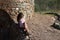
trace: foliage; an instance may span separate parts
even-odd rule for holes
[[[55,10],[60,10],[60,0],[35,0],[35,9],[36,13],[38,11],[44,11]]]

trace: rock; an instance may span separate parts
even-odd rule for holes
[[[18,11],[23,12],[23,13],[27,15],[25,15],[28,19],[29,17],[30,16],[26,16],[29,15],[31,16],[33,14],[34,10],[34,0],[0,0],[0,9],[6,10],[10,15],[11,16],[17,17],[16,16],[18,15]],[[13,19],[13,18],[12,17],[12,19]]]

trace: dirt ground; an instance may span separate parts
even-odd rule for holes
[[[34,15],[30,21],[29,20],[28,24],[30,31],[32,39],[33,40],[60,40],[60,30],[55,29],[52,27],[50,26],[52,25],[54,21],[53,20],[53,16],[46,15],[38,14],[34,14]]]
[[[29,20],[29,22],[28,22],[28,26],[30,30],[30,33],[31,35],[30,35],[32,40],[60,40],[60,30],[55,29],[55,28],[51,27],[52,24],[54,23],[54,20],[53,19],[54,17],[50,15],[43,15],[43,14],[38,14],[38,13],[34,14],[31,20]],[[19,35],[20,33],[19,33],[17,28],[18,27],[17,25],[10,17],[6,12],[5,14],[3,13],[4,15],[0,17],[0,26],[2,26],[2,27],[0,27],[0,40],[6,40],[8,38],[9,40],[17,40],[17,39],[20,39],[20,35]],[[6,37],[6,35],[8,36]],[[2,13],[1,13],[2,14]],[[6,21],[7,20],[7,21]],[[4,34],[4,35],[3,35]],[[8,37],[9,37],[9,38]],[[5,38],[5,39],[4,38]]]

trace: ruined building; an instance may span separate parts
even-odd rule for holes
[[[34,0],[0,0],[0,9],[2,9],[6,11],[16,23],[16,18],[18,14],[18,12],[23,12],[25,16],[25,18],[27,18],[31,17],[31,16],[34,12]]]
[[[12,40],[16,40],[16,38],[19,33],[17,27],[16,29],[17,25],[16,26],[17,23],[17,19],[16,21],[18,13],[18,12],[22,12],[25,16],[26,19],[30,19],[31,18],[33,13],[34,13],[34,0],[0,0],[0,40],[5,40],[8,36],[9,38],[7,39]],[[6,35],[5,37],[3,36]]]

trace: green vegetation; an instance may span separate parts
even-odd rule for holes
[[[35,0],[35,12],[46,11],[55,11],[60,10],[60,0]]]

